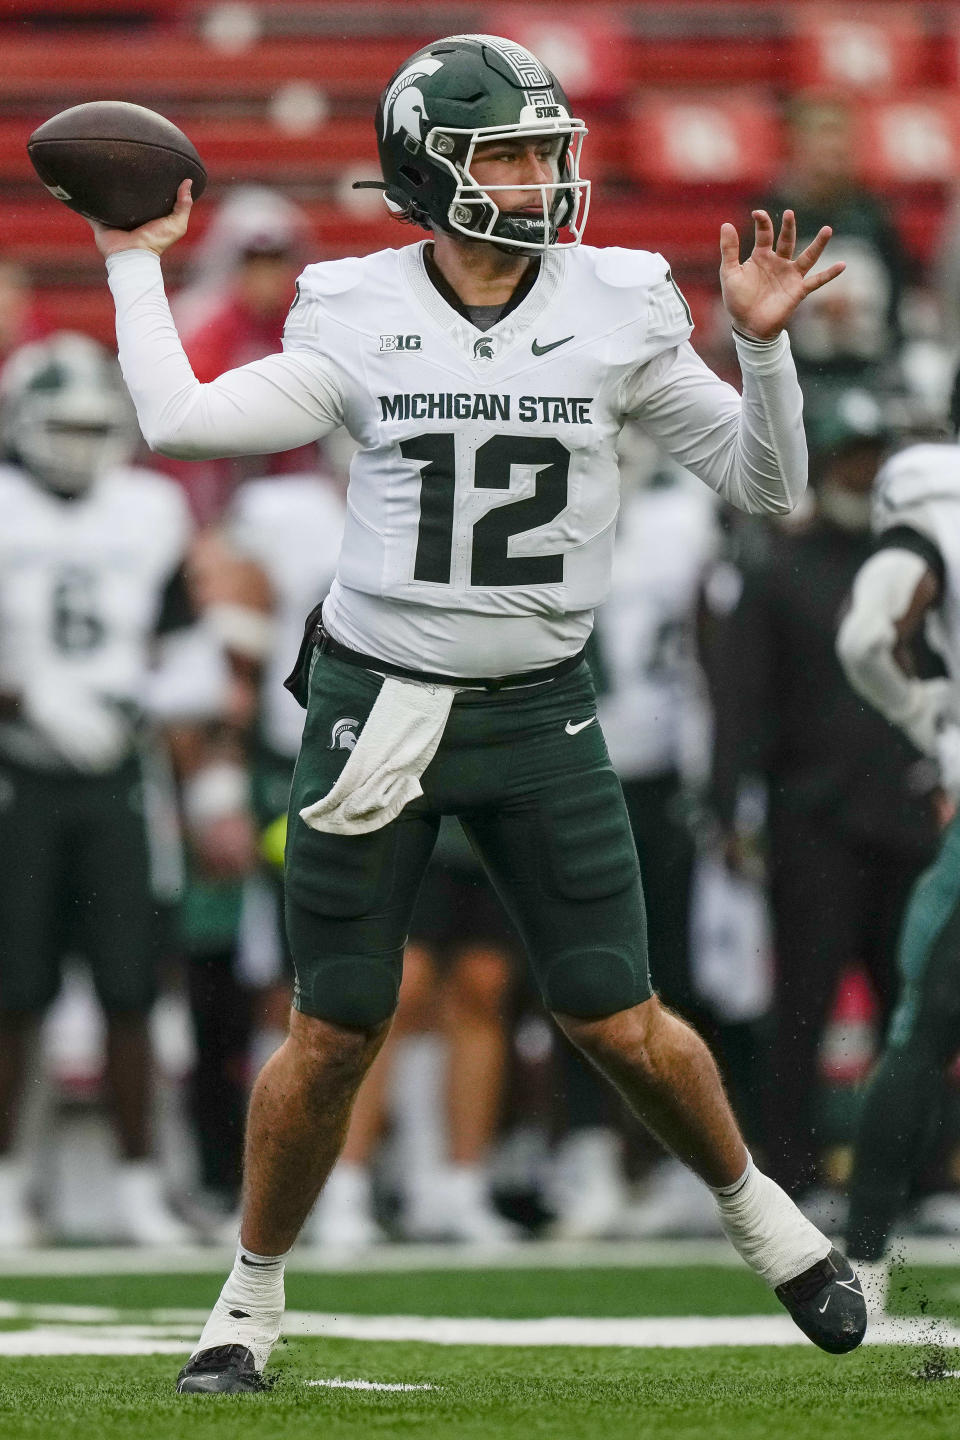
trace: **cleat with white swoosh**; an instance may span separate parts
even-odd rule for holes
[[[846,1353],[860,1344],[866,1332],[867,1308],[859,1278],[848,1260],[838,1249],[833,1248],[828,1255],[792,1279],[776,1287],[775,1293],[801,1330],[821,1349],[834,1354]]]

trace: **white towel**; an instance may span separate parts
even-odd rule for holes
[[[371,832],[390,823],[410,801],[423,794],[420,777],[437,750],[457,687],[429,684],[390,677],[386,678],[339,779],[325,796],[298,812],[307,825],[317,830],[346,835]]]

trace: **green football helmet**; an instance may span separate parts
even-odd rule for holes
[[[129,462],[140,440],[134,412],[115,359],[99,344],[84,334],[62,331],[14,350],[0,374],[0,434],[6,454],[48,489],[70,497],[85,492],[100,474]]]
[[[490,35],[456,35],[433,42],[410,57],[388,83],[379,102],[376,119],[385,200],[392,214],[428,229],[436,228],[524,253],[579,245],[589,206],[590,182],[580,178],[579,158],[586,125],[572,116],[566,95],[553,74],[517,42]],[[476,147],[492,140],[557,138],[556,179],[550,183],[483,187],[470,174]],[[498,190],[529,190],[541,213],[503,213],[497,204]],[[564,228],[570,238],[558,238]]]

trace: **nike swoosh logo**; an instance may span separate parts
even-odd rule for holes
[[[565,731],[568,735],[575,735],[593,723],[596,717],[592,715],[589,719],[575,724],[571,721],[566,722]]]
[[[819,1313],[823,1314],[827,1308],[831,1300],[832,1296],[828,1296],[825,1302],[823,1307],[819,1307]]]
[[[575,335],[572,335],[545,345],[540,345],[538,341],[534,340],[531,347],[532,353],[536,356],[541,356],[573,339]]]

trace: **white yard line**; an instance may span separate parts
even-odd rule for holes
[[[339,1377],[310,1380],[305,1383],[311,1387],[368,1391],[404,1392],[423,1391],[434,1391],[440,1388],[431,1384],[396,1383],[373,1382],[360,1379],[345,1380]]]
[[[724,1239],[572,1243],[556,1241],[525,1241],[493,1247],[449,1245],[379,1245],[345,1255],[305,1246],[296,1249],[287,1268],[294,1273],[402,1273],[414,1271],[448,1271],[532,1269],[560,1270],[588,1268],[656,1268],[703,1265],[737,1269],[743,1262]],[[234,1250],[221,1247],[96,1247],[5,1250],[0,1245],[0,1276],[60,1276],[83,1275],[222,1273],[230,1269]],[[960,1266],[960,1240],[915,1237],[898,1244],[898,1259],[909,1265]]]
[[[294,1311],[287,1314],[283,1330],[286,1336],[340,1338],[384,1342],[415,1342],[441,1345],[535,1347],[697,1348],[707,1346],[791,1346],[808,1344],[786,1314],[736,1317],[555,1318],[516,1320],[452,1317],[342,1315]],[[158,1324],[47,1325],[30,1330],[0,1332],[0,1356],[55,1354],[184,1354],[189,1352],[191,1340],[172,1336],[169,1318]],[[960,1329],[937,1320],[898,1317],[871,1322],[866,1344],[960,1346]],[[52,1307],[44,1307],[53,1321]]]

